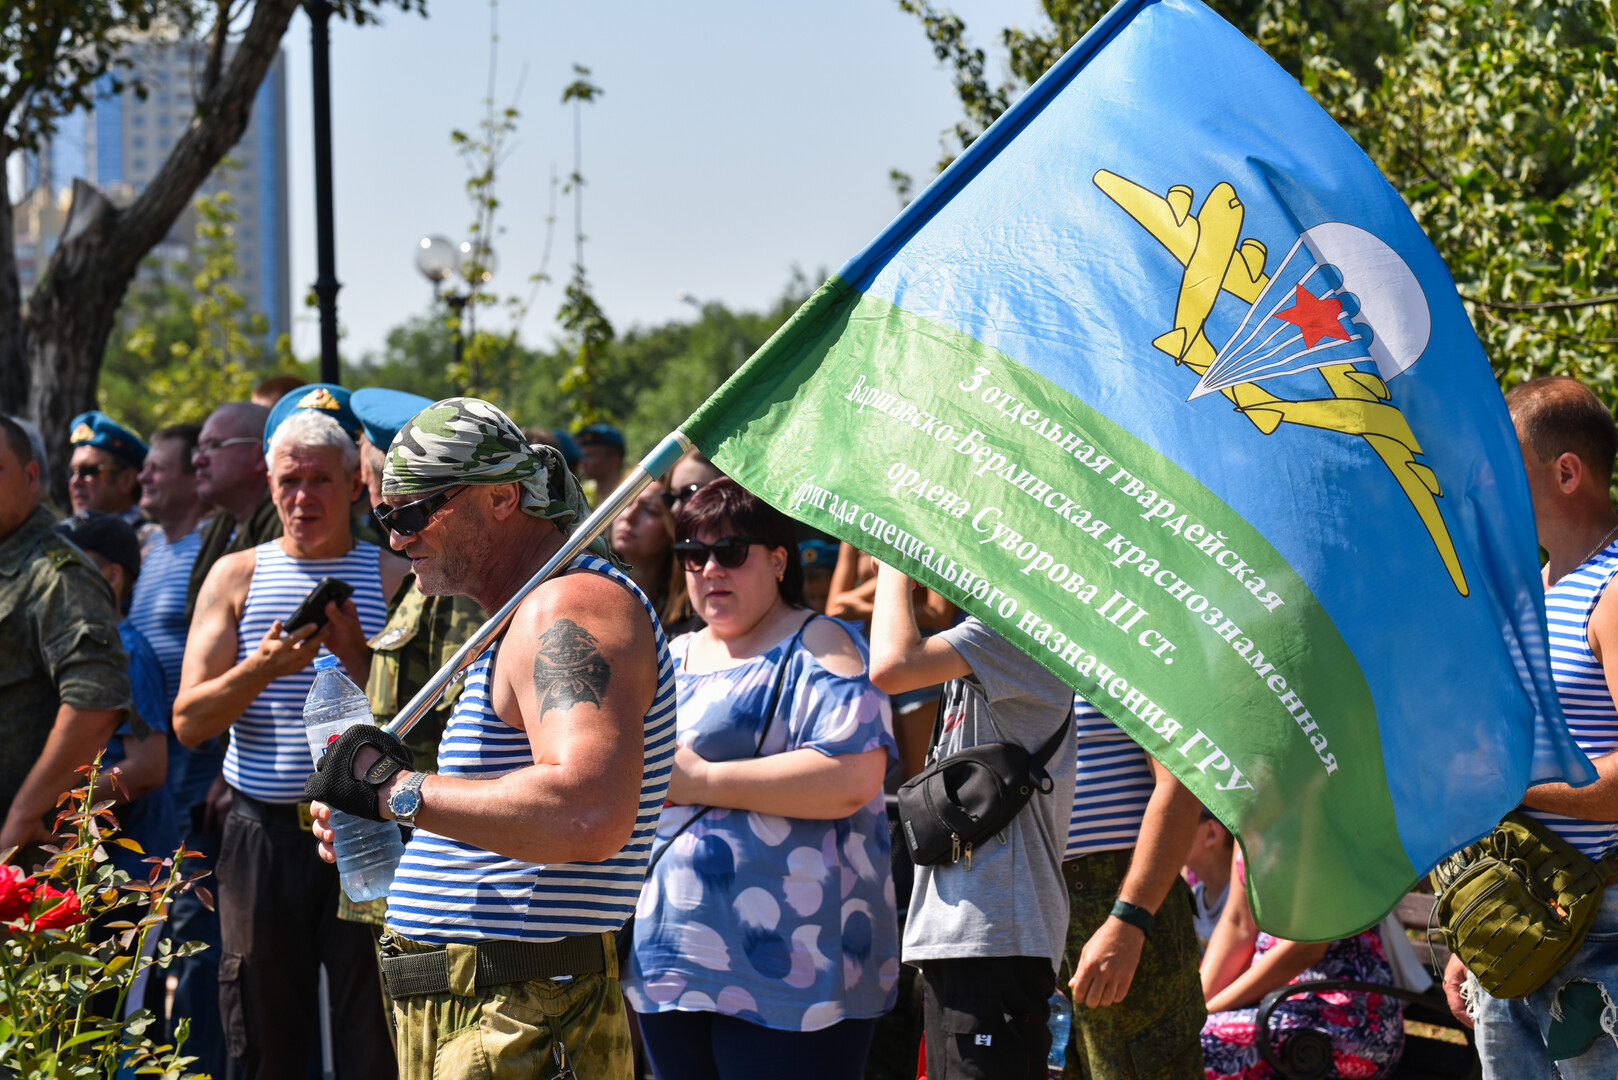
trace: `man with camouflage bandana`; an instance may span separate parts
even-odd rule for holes
[[[386,724],[456,652],[486,620],[486,613],[472,599],[457,595],[428,596],[417,584],[413,572],[390,602],[387,623],[369,643],[374,651],[370,677],[365,688],[377,724]],[[366,388],[355,391],[349,402],[362,427],[360,469],[373,511],[386,510],[382,489],[387,450],[400,428],[433,402],[423,396],[390,389]],[[409,732],[405,741],[419,762],[431,763],[436,757],[439,739],[463,684],[458,682],[450,686],[435,705]]]
[[[409,574],[389,602],[387,620],[381,632],[368,641],[373,653],[370,675],[365,687],[376,724],[387,724],[488,618],[473,600],[459,595],[427,596],[416,583],[414,572]],[[359,444],[361,476],[372,512],[368,520],[375,522],[375,512],[387,510],[381,490],[387,450],[399,429],[432,402],[423,396],[385,388],[365,388],[354,391],[348,401],[362,428]],[[407,734],[404,742],[422,768],[431,769],[437,757],[439,741],[463,684],[456,680]],[[385,923],[386,898],[357,902],[340,895],[337,918],[371,925],[380,932]],[[378,536],[383,532],[379,524],[374,525]]]
[[[633,1066],[612,934],[633,911],[673,759],[673,669],[651,605],[598,543],[521,600],[503,636],[473,663],[440,748],[437,775],[412,772],[407,750],[381,728],[355,727],[336,740],[309,781],[322,857],[333,860],[330,808],[378,820],[397,819],[416,826],[390,892],[382,971],[394,1006],[402,1078],[573,1076],[629,1079]],[[408,555],[425,594],[466,594],[491,612],[506,604],[557,551],[586,510],[574,480],[551,447],[530,447],[511,420],[487,402],[453,397],[424,410],[394,438],[383,475],[384,509],[378,514],[394,548]]]

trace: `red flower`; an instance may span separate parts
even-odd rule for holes
[[[61,891],[48,884],[40,884],[35,893],[36,900],[53,901],[33,921],[33,930],[65,929],[85,921],[88,916],[82,912],[78,895],[73,890]]]
[[[1373,1077],[1380,1071],[1379,1067],[1375,1062],[1353,1054],[1345,1053],[1334,1054],[1334,1063],[1335,1069],[1339,1076],[1346,1078],[1368,1078]]]
[[[1324,1004],[1322,1010],[1322,1017],[1328,1024],[1339,1027],[1349,1027],[1353,1025],[1355,1020],[1354,1014],[1341,1006],[1330,1004]]]
[[[18,919],[26,915],[30,904],[34,896],[34,882],[32,878],[24,874],[21,868],[13,865],[0,866],[0,922],[7,922]]]

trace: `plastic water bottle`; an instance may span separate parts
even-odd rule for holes
[[[374,822],[333,809],[331,822],[335,835],[336,860],[344,891],[353,902],[367,901],[387,896],[404,846],[399,826],[391,821]],[[366,694],[338,668],[338,658],[328,655],[315,659],[316,676],[303,709],[306,734],[314,760],[318,761],[342,732],[356,724],[373,724],[374,720]]]
[[[1058,989],[1049,1000],[1048,1026],[1051,1036],[1051,1048],[1047,1059],[1048,1075],[1052,1080],[1058,1080],[1064,1073],[1067,1047],[1070,1039],[1073,1011],[1071,1002],[1062,990]]]

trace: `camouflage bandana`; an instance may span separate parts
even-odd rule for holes
[[[492,403],[474,398],[460,397],[443,399],[423,410],[398,431],[390,446],[384,468],[382,490],[385,495],[427,494],[454,485],[519,483],[522,487],[521,506],[524,513],[552,521],[565,536],[589,515],[589,507],[558,451],[542,444],[530,445],[514,422]],[[622,568],[622,563],[608,550],[605,537],[597,537],[588,550]]]

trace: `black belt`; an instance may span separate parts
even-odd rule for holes
[[[280,827],[300,829],[305,832],[311,831],[310,803],[306,801],[286,804],[265,802],[232,787],[233,798],[230,812],[267,827]]]
[[[475,988],[480,990],[499,985],[533,980],[606,972],[606,963],[602,934],[590,934],[543,943],[511,941],[490,941],[476,944],[476,963]],[[382,976],[387,993],[394,998],[447,992],[451,990],[448,952],[440,947],[425,951],[381,955],[380,962]]]
[[[1077,893],[1099,889],[1115,893],[1127,874],[1132,860],[1133,848],[1094,852],[1064,862],[1062,866],[1063,877],[1070,892]]]

